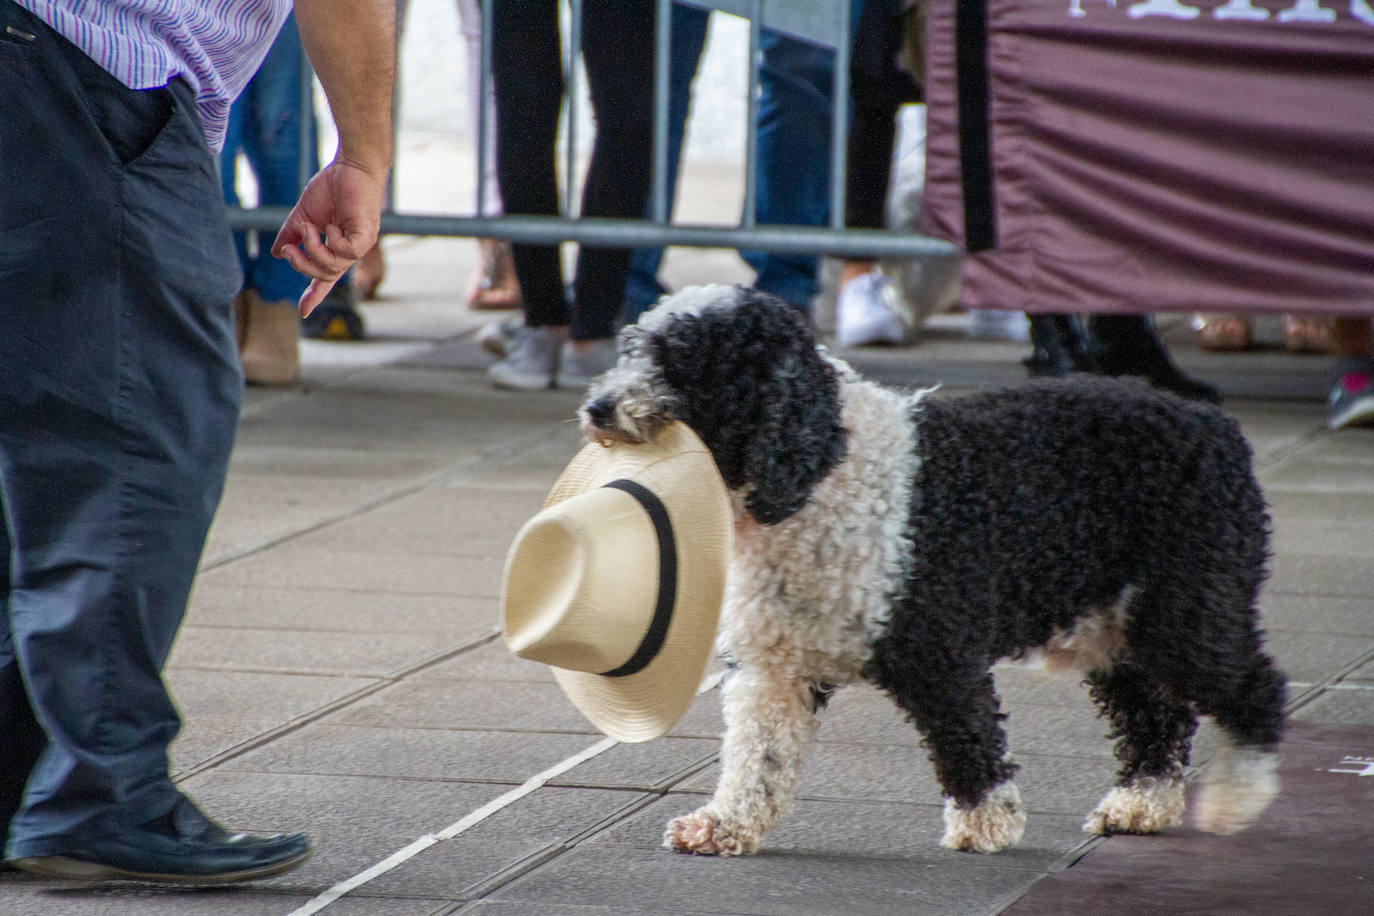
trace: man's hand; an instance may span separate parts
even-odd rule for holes
[[[312,280],[299,302],[302,315],[310,314],[346,270],[376,244],[386,175],[392,156],[391,103],[396,61],[395,0],[296,0],[294,7],[302,41],[327,96],[339,135],[339,150],[334,160],[309,182],[274,242],[272,252]]]
[[[374,176],[362,169],[340,160],[335,160],[310,181],[283,226],[272,247],[272,255],[286,260],[292,267],[312,280],[299,302],[300,314],[308,315],[352,264],[360,258],[376,243],[379,229],[379,216],[384,188],[384,176]]]

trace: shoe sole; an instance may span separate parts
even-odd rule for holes
[[[1333,430],[1355,427],[1364,427],[1374,425],[1374,402],[1369,403],[1357,404],[1342,413],[1330,415],[1328,427]]]
[[[363,339],[364,334],[361,328],[343,317],[333,317],[324,326],[317,331],[312,333],[307,332],[302,335],[308,338],[335,341],[354,341]]]
[[[312,849],[278,862],[252,868],[214,874],[179,874],[136,872],[112,866],[59,856],[51,856],[14,859],[9,863],[23,871],[43,877],[69,880],[86,881],[122,880],[193,886],[205,886],[238,883],[269,878],[297,868],[310,858]]]

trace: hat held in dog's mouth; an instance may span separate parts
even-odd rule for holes
[[[646,444],[584,445],[556,482],[541,511],[520,530],[507,556],[502,592],[503,632],[507,645],[518,656],[548,664],[566,695],[599,730],[623,742],[643,742],[666,733],[689,707],[711,657],[732,543],[732,512],[726,488],[706,446],[682,423],[672,423]]]

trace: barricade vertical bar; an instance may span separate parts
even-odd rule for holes
[[[755,225],[756,191],[756,163],[758,142],[757,137],[759,106],[760,37],[762,12],[762,0],[751,0],[748,66],[748,102],[747,109],[745,171],[745,190],[740,225],[744,229],[752,229]]]
[[[576,177],[577,127],[579,108],[579,94],[577,84],[582,46],[582,0],[569,0],[570,16],[568,51],[565,61],[565,80],[567,156],[565,190],[562,212],[564,216],[572,216],[574,211]]]
[[[480,63],[477,98],[476,173],[476,206],[475,215],[479,217],[485,216],[487,211],[485,178],[487,167],[487,138],[496,125],[488,123],[488,97],[491,92],[491,77],[493,14],[493,3],[489,0],[479,3],[481,19],[480,52],[481,59]]]
[[[835,58],[831,128],[831,151],[830,226],[837,230],[843,229],[845,223],[847,142],[850,114],[850,64],[852,53],[850,8],[854,5],[846,0],[838,0],[835,4],[837,15]]]
[[[669,217],[667,202],[668,192],[667,182],[669,97],[671,57],[671,0],[657,0],[656,6],[654,103],[653,112],[653,153],[651,183],[651,219],[658,224],[666,223]]]

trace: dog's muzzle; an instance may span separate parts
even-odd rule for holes
[[[588,402],[583,408],[589,425],[599,431],[610,432],[614,431],[616,416],[616,408],[615,399],[607,394]]]

